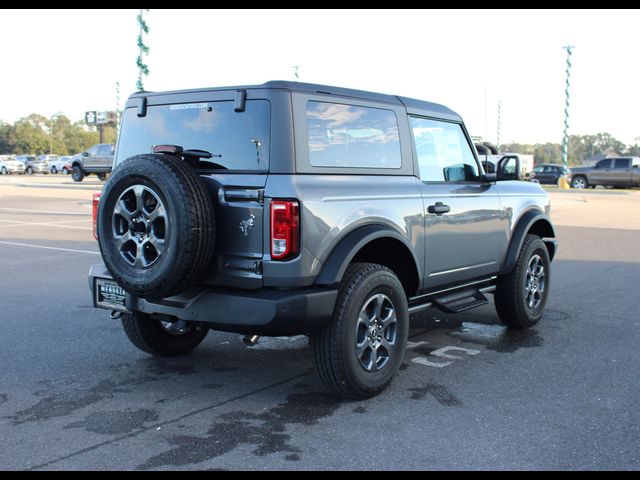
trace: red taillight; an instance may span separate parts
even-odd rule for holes
[[[97,232],[97,227],[98,207],[99,203],[101,194],[100,192],[96,193],[93,193],[92,202],[93,229],[93,235],[96,240],[98,239]]]
[[[275,200],[271,202],[270,212],[271,252],[271,258],[277,260],[282,260],[296,256],[299,252],[299,202],[291,200]]]

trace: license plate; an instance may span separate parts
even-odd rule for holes
[[[94,294],[95,306],[97,307],[125,312],[130,312],[130,310],[126,308],[126,291],[114,281],[109,279],[99,278],[95,278],[95,285]]]

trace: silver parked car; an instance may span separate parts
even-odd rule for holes
[[[25,169],[24,163],[18,160],[11,156],[7,155],[2,155],[0,158],[0,174],[5,175],[13,173],[24,173]]]
[[[71,163],[71,156],[51,156],[57,158],[49,159],[48,162],[48,166],[49,172],[53,174],[60,173],[65,173],[64,169],[65,165],[66,165]]]
[[[22,161],[25,167],[24,172],[30,175],[34,173],[45,173],[45,174],[49,172],[46,160],[40,158],[33,155],[16,155],[16,160]]]

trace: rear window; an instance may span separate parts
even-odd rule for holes
[[[401,153],[397,120],[394,112],[390,110],[326,102],[308,101],[307,106],[307,121],[310,165],[316,167],[372,168],[397,169],[401,167]]]
[[[265,100],[247,100],[244,112],[234,112],[234,101],[173,104],[148,107],[146,116],[138,117],[136,108],[125,109],[115,163],[120,163],[133,155],[150,153],[154,145],[168,144],[181,146],[185,150],[195,149],[208,151],[213,155],[210,161],[213,168],[222,168],[234,171],[267,171],[269,164],[270,125],[270,103]]]

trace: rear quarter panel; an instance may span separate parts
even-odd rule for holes
[[[301,255],[291,262],[264,262],[264,277],[265,285],[272,282],[276,285],[310,285],[320,272],[323,264],[340,241],[349,233],[362,226],[376,223],[390,228],[406,238],[413,248],[417,258],[422,262],[424,250],[423,204],[416,178],[411,176],[345,175],[269,175],[266,188],[265,211],[270,198],[294,198],[299,200],[301,205]],[[264,238],[269,238],[266,230]]]

